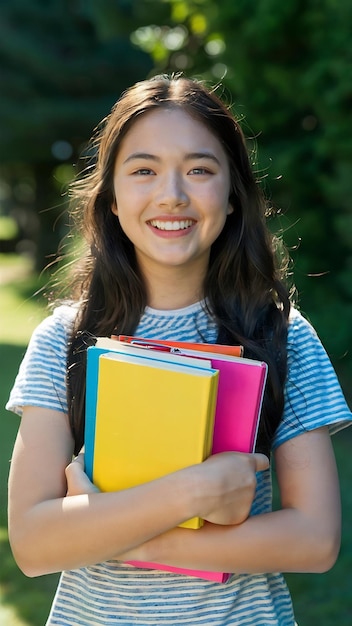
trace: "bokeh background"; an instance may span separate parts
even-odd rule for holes
[[[0,16],[0,626],[39,626],[45,622],[57,580],[57,575],[28,580],[17,569],[8,546],[6,526],[6,480],[18,419],[3,408],[31,331],[46,313],[42,290],[50,272],[56,272],[56,252],[70,253],[66,187],[89,155],[88,141],[97,125],[108,112],[122,91],[134,82],[161,72],[182,72],[216,85],[242,122],[259,181],[278,214],[269,222],[273,230],[282,234],[291,255],[292,283],[296,284],[298,305],[316,328],[335,366],[350,406],[352,399],[352,8],[350,0],[138,0],[1,0]],[[299,626],[349,626],[352,622],[352,600],[350,592],[352,553],[351,436],[348,431],[336,436],[334,443],[340,471],[344,518],[342,549],[337,565],[327,575],[288,575]]]

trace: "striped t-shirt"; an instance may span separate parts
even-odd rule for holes
[[[114,560],[62,573],[47,626],[155,626],[224,626],[240,624],[244,626],[291,626],[295,624],[290,596],[283,577],[280,573],[249,575],[232,575],[226,584],[210,582],[202,579],[153,570],[140,569]],[[292,309],[288,335],[288,374],[285,392],[285,412],[272,444],[274,448],[305,431],[328,425],[332,433],[349,424],[351,416],[331,364],[314,330],[297,311]],[[23,406],[30,405],[50,408],[67,412],[65,381],[67,340],[76,309],[62,305],[48,318],[41,323],[34,333],[16,379],[7,407],[20,414]],[[147,307],[135,334],[150,338],[171,339],[215,343],[217,334],[216,325],[200,303],[176,311],[157,311]],[[252,515],[269,512],[272,505],[271,474],[268,470],[258,473],[257,493],[251,511]]]

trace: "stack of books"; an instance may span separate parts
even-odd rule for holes
[[[268,366],[262,362],[243,358],[241,347],[179,342],[158,341],[121,335],[118,339],[98,338],[96,345],[87,349],[86,415],[85,428],[85,470],[92,481],[101,491],[118,491],[145,483],[194,464],[200,463],[213,454],[226,451],[253,452],[255,444]],[[132,561],[131,565],[164,570],[200,577],[214,581],[225,582],[230,574],[176,568],[161,564]],[[199,529],[204,522],[199,518],[193,518],[180,525],[186,528]]]

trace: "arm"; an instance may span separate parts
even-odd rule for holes
[[[242,522],[248,515],[255,490],[255,472],[266,467],[269,461],[262,455],[240,455],[232,453],[214,456],[207,461],[129,490],[111,493],[92,492],[66,496],[65,468],[71,462],[73,445],[67,418],[62,412],[35,407],[25,407],[12,459],[9,484],[9,528],[11,545],[18,564],[26,574],[31,576],[75,568],[109,559],[120,553],[130,550],[171,529],[187,519],[197,516],[222,524]],[[70,495],[75,492],[69,488]]]
[[[340,544],[340,503],[338,479],[333,450],[327,428],[321,428],[301,435],[281,445],[275,453],[276,467],[281,498],[281,510],[266,514],[250,517],[240,525],[223,527],[208,524],[195,533],[185,529],[175,529],[149,542],[132,553],[126,554],[123,558],[160,562],[178,567],[244,573],[277,572],[323,572],[332,567],[337,557]]]

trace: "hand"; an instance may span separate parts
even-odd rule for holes
[[[65,471],[67,482],[67,496],[81,495],[99,492],[99,490],[89,479],[87,475],[84,471],[84,449],[83,447],[77,457],[67,466]]]
[[[215,524],[226,525],[238,525],[247,519],[255,495],[256,483],[256,472],[269,468],[269,460],[264,454],[249,454],[230,452],[210,456],[206,461],[193,467],[195,484],[194,482],[197,513],[200,517]]]

